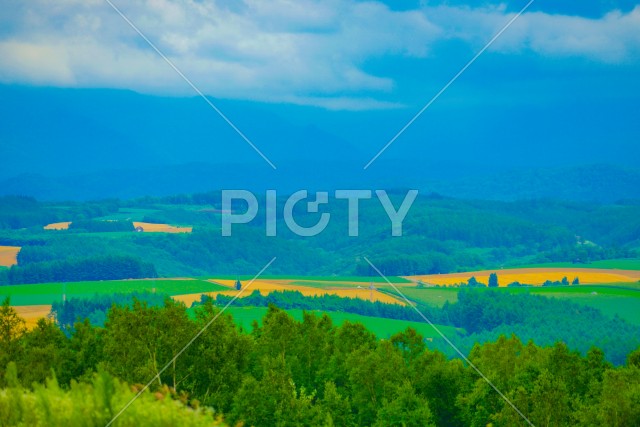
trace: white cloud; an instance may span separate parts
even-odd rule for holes
[[[14,41],[0,41],[0,57],[2,61],[0,68],[0,81],[24,81],[37,84],[50,84],[66,86],[75,84],[74,73],[71,68],[64,47],[54,45]]]
[[[461,39],[477,50],[510,18],[504,7],[482,8],[439,6],[404,12],[391,11],[382,3],[345,0],[250,0],[234,2],[186,0],[140,0],[128,2],[113,0],[134,23],[204,92],[213,96],[316,105],[334,109],[392,108],[400,104],[380,101],[378,96],[392,94],[396,83],[393,75],[373,75],[363,65],[371,59],[393,60],[399,56],[427,58],[434,43]],[[0,24],[9,23],[0,35],[0,82],[69,86],[126,88],[149,93],[192,95],[191,88],[102,0],[33,0],[28,2],[12,2],[2,13]],[[523,15],[496,43],[493,50],[505,54],[527,51],[549,56],[582,56],[598,61],[619,63],[636,58],[640,44],[640,11],[640,6],[628,14],[613,12],[597,20],[536,12]]]
[[[521,52],[527,50],[549,57],[581,57],[605,63],[620,63],[628,61],[637,61],[640,48],[640,5],[628,13],[624,14],[618,11],[613,11],[598,19],[593,19],[576,16],[553,15],[540,12],[524,13],[509,29],[507,34],[497,40],[493,47],[494,51],[505,53]],[[466,24],[465,28],[457,29],[459,37],[468,41],[481,40],[483,33],[485,39],[503,25],[508,16],[496,11],[468,10],[465,19],[460,21]]]

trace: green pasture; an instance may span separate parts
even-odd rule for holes
[[[56,283],[0,286],[0,297],[3,301],[8,295],[11,299],[11,305],[26,305],[49,304],[55,301],[61,301],[63,293],[69,298],[74,297],[88,297],[97,294],[125,293],[151,291],[155,288],[156,292],[173,295],[218,291],[229,289],[218,284],[196,279],[192,280],[149,279],[145,280],[97,281],[88,282]]]
[[[616,315],[633,323],[640,324],[640,285],[633,283],[618,283],[620,284],[601,285],[593,286],[589,285],[544,287],[515,287],[509,288],[505,287],[494,289],[500,292],[508,292],[514,294],[526,293],[548,297],[565,299],[583,305],[601,310],[604,314],[612,317]],[[409,299],[429,306],[440,307],[447,301],[455,303],[460,288],[437,288],[400,288],[401,292]],[[398,295],[394,290],[385,289],[383,291],[394,295]],[[486,291],[489,288],[477,288]]]
[[[376,283],[387,283],[385,279],[379,276],[372,277],[354,276],[301,276],[279,275],[262,275],[257,280],[290,280],[295,282],[299,285],[315,287],[322,287],[326,286],[325,282],[331,282],[330,286],[341,286],[340,282],[345,282],[341,285],[348,286],[352,286],[352,282],[367,284],[371,282]],[[220,275],[218,276],[204,276],[199,279],[208,279],[233,280],[238,279],[242,281],[250,280],[255,276],[247,275]],[[412,283],[411,281],[402,277],[394,276],[390,276],[386,278],[393,283]]]
[[[581,263],[576,264],[569,262],[548,263],[540,264],[533,264],[510,267],[508,268],[586,268],[609,269],[636,270],[640,270],[640,259],[613,259],[611,260],[607,260],[595,261],[583,264]]]
[[[386,339],[398,332],[404,331],[407,327],[411,327],[415,329],[426,338],[441,338],[439,334],[435,331],[433,327],[425,323],[365,316],[349,313],[315,311],[307,311],[312,312],[318,315],[325,313],[330,316],[332,320],[336,325],[340,325],[346,321],[362,324],[379,338]],[[231,314],[235,322],[246,330],[251,330],[252,324],[255,320],[261,325],[262,319],[267,312],[268,308],[264,307],[231,307],[225,311]],[[448,337],[452,337],[463,332],[461,329],[449,326],[444,326],[436,325],[440,331]],[[303,318],[303,310],[298,309],[286,310],[293,317],[300,322]]]
[[[76,282],[64,284],[58,283],[0,286],[0,299],[10,297],[13,305],[24,305],[47,304],[62,300],[62,295],[66,294],[67,298],[74,297],[87,297],[97,294],[120,293],[151,291],[155,288],[156,292],[171,295],[212,292],[229,289],[218,284],[209,282],[202,278],[190,280],[161,279]],[[576,303],[595,308],[612,317],[616,315],[633,323],[640,324],[640,283],[613,283],[604,285],[584,285],[561,287],[528,287],[496,288],[500,292],[507,292],[515,294],[526,293],[570,300]],[[360,283],[365,286],[372,280],[376,285],[376,290],[398,297],[397,293],[393,287],[383,282],[366,277],[265,276],[260,279],[288,279],[299,285],[318,287],[337,286],[354,287],[353,282]],[[441,307],[446,302],[455,303],[460,288],[448,287],[435,287],[419,288],[411,286],[403,286],[399,289],[408,299],[433,307]],[[409,283],[408,280],[398,277],[391,277],[393,283]],[[216,276],[217,279],[235,280],[237,276]],[[253,276],[239,276],[240,280],[245,283]]]

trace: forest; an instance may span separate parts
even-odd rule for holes
[[[640,349],[631,352],[620,367],[609,364],[602,350],[593,346],[583,355],[560,342],[544,347],[511,335],[473,346],[467,357],[504,395],[503,399],[465,360],[448,358],[410,328],[387,339],[379,340],[361,324],[346,323],[336,327],[327,315],[306,314],[300,322],[272,304],[262,322],[250,331],[240,330],[229,315],[223,313],[210,301],[204,301],[191,316],[184,305],[166,298],[162,306],[139,301],[110,307],[103,327],[92,326],[88,320],[77,323],[68,335],[51,319],[42,319],[29,331],[6,300],[0,309],[0,424],[8,426],[28,425],[64,425],[84,417],[85,425],[105,425],[150,381],[150,390],[144,392],[112,425],[153,425],[154,420],[185,425],[212,425],[216,423],[274,426],[313,425],[431,426],[526,425],[523,416],[535,425],[631,426],[640,418]],[[202,333],[182,352],[183,347],[202,329]],[[65,411],[50,410],[64,401]],[[508,399],[523,415],[519,415],[504,399]]]
[[[434,323],[458,328],[457,346],[465,352],[470,352],[474,344],[495,341],[502,335],[509,335],[514,332],[525,341],[531,340],[542,345],[551,345],[561,340],[571,349],[585,355],[593,345],[600,348],[607,360],[616,365],[623,365],[628,354],[640,346],[640,327],[617,317],[609,318],[596,309],[580,305],[569,301],[552,299],[536,295],[503,293],[490,290],[472,289],[461,289],[456,303],[447,302],[440,308],[416,303],[417,309]],[[266,307],[274,305],[285,310],[294,309],[331,313],[336,312],[351,313],[372,317],[423,322],[422,318],[413,307],[328,295],[304,297],[299,291],[278,291],[263,295],[257,290],[249,295],[233,301],[234,307]],[[94,326],[104,326],[111,304],[130,306],[137,300],[151,306],[162,305],[163,296],[149,293],[102,295],[89,298],[75,298],[65,301],[55,302],[52,307],[52,313],[62,331],[72,331],[75,322],[88,318]],[[194,306],[200,306],[210,302],[220,309],[231,302],[232,297],[218,294],[214,300],[205,295]],[[458,356],[444,340],[434,339],[432,346],[450,357]]]
[[[405,221],[402,237],[390,238],[391,231],[387,215],[377,201],[362,201],[360,208],[360,237],[354,238],[347,236],[347,206],[344,200],[332,201],[327,208],[332,217],[329,227],[318,236],[303,239],[294,235],[280,222],[277,227],[278,237],[265,237],[263,215],[258,215],[254,222],[235,226],[232,237],[222,237],[220,230],[220,192],[158,198],[148,197],[126,201],[112,200],[89,202],[46,203],[23,197],[0,197],[0,245],[21,246],[17,265],[11,268],[14,272],[0,272],[0,284],[55,280],[78,280],[77,276],[65,276],[57,271],[56,262],[74,265],[103,256],[127,257],[128,261],[115,266],[111,272],[97,270],[85,280],[138,277],[135,271],[155,272],[161,277],[256,273],[272,256],[279,257],[272,270],[272,274],[323,275],[375,275],[362,257],[367,256],[387,275],[430,274],[507,267],[515,265],[563,261],[581,264],[606,259],[637,257],[640,244],[640,205],[622,201],[616,204],[540,201],[503,202],[453,199],[434,194],[418,196]],[[131,221],[137,221],[194,226],[193,234],[133,233]],[[73,221],[69,230],[42,230],[46,224],[59,221]],[[300,223],[315,221],[315,214],[300,213]],[[390,196],[397,207],[403,192]],[[283,200],[279,200],[278,209],[282,209]]]

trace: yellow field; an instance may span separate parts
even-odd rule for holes
[[[49,224],[45,226],[44,227],[45,230],[64,230],[68,229],[71,223],[72,222],[57,222],[59,223],[55,223]]]
[[[472,276],[482,283],[488,283],[489,275],[494,272],[498,273],[499,284],[503,287],[515,281],[525,284],[540,285],[547,280],[559,281],[566,277],[571,281],[578,276],[581,284],[599,284],[629,282],[638,282],[640,278],[640,271],[575,268],[528,268],[522,269],[493,270],[435,275],[407,276],[413,283],[398,284],[395,286],[414,287],[419,280],[426,284],[449,286],[465,282]],[[306,296],[335,295],[342,297],[359,298],[364,300],[405,305],[403,301],[375,289],[370,291],[366,282],[341,282],[314,280],[288,279],[265,279],[254,281],[243,293],[240,297],[246,297],[256,290],[265,295],[275,291],[298,291]],[[16,306],[17,313],[27,320],[27,326],[32,328],[39,318],[47,317],[51,309],[51,305],[34,305],[30,306]],[[206,294],[214,298],[218,294],[234,296],[239,292],[234,288],[235,280],[209,279],[210,282],[224,286],[229,289]],[[19,247],[0,246],[0,265],[12,265],[8,262],[15,262],[15,256],[20,249]],[[189,308],[193,302],[200,301],[202,293],[174,295],[172,299],[185,303]],[[195,280],[189,277],[170,279],[173,280]],[[247,286],[248,282],[243,280],[242,285]]]
[[[20,251],[22,247],[10,246],[0,246],[0,266],[10,267],[11,266],[17,264],[17,255]]]
[[[173,233],[192,233],[192,227],[179,227],[167,224],[160,224],[140,222],[133,222],[134,227],[142,227],[143,232],[150,232]],[[57,222],[59,223],[54,223],[44,226],[44,229],[49,230],[67,230],[72,222]]]
[[[40,318],[46,318],[49,314],[51,310],[51,305],[32,305],[28,306],[13,306],[19,316],[23,318],[26,322],[26,327],[30,329],[34,328]]]
[[[140,222],[133,222],[134,227],[141,227],[144,232],[152,232],[175,233],[192,233],[192,227],[178,227],[167,224],[159,224]]]
[[[336,286],[324,288],[296,285],[290,284],[293,280],[256,280],[242,293],[241,297],[246,297],[256,290],[260,291],[261,294],[266,295],[274,291],[299,291],[305,296],[336,295],[342,297],[357,298],[369,301],[378,301],[386,303],[405,305],[404,302],[391,296],[376,290],[370,290],[365,286],[359,288],[356,286],[340,287]],[[229,296],[234,296],[239,292],[234,289],[235,280],[220,280],[212,279],[211,282],[229,287],[229,291],[220,291],[208,293],[208,295],[214,298],[218,294]],[[183,302],[189,307],[194,301],[200,301],[200,294],[186,294],[174,296],[173,298]],[[242,285],[247,286],[248,282],[244,281]]]
[[[500,287],[506,286],[510,283],[517,281],[523,284],[541,285],[546,281],[561,281],[564,276],[571,282],[577,276],[581,284],[597,284],[623,282],[637,282],[640,278],[640,271],[578,268],[528,268],[526,269],[513,269],[482,271],[435,275],[407,276],[408,279],[434,285],[454,285],[462,282],[466,283],[469,278],[473,276],[480,282],[487,284],[490,273],[497,273]]]

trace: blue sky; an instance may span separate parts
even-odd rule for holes
[[[302,0],[190,1],[162,0],[128,1],[112,0],[206,95],[231,102],[248,102],[275,111],[300,126],[313,125],[344,139],[372,155],[464,65],[523,5],[526,1],[386,1]],[[560,1],[537,0],[404,136],[406,141],[388,152],[389,157],[424,156],[453,156],[462,149],[471,149],[461,141],[483,140],[477,151],[491,147],[505,158],[542,161],[553,148],[559,157],[573,154],[577,162],[612,161],[630,162],[638,152],[640,101],[640,3],[620,0]],[[27,2],[9,1],[0,13],[0,83],[11,85],[124,89],[157,96],[191,97],[194,91],[102,0],[34,0]]]

